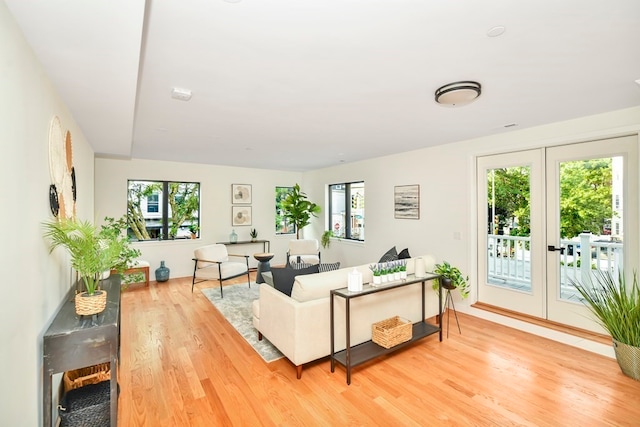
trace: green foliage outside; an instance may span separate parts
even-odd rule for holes
[[[560,168],[561,177],[560,192],[560,233],[562,238],[573,238],[585,230],[597,235],[603,234],[603,225],[614,216],[612,205],[612,165],[611,158],[563,162]],[[488,171],[488,212],[492,212],[495,193],[495,211],[499,219],[499,224],[493,224],[500,230],[514,218],[517,226],[510,230],[510,235],[530,237],[530,173],[528,167],[509,167]]]
[[[287,218],[285,217],[284,212],[282,205],[283,200],[293,191],[293,187],[275,187],[275,228],[276,234],[292,234],[296,231],[294,225],[289,223]]]
[[[606,220],[611,219],[613,215],[612,202],[612,167],[610,158],[568,162],[561,163],[561,219],[560,230],[562,238],[571,238],[577,236],[584,231],[589,231],[593,234],[600,235]]]
[[[187,183],[169,182],[167,186],[169,210],[168,215],[169,239],[174,239],[182,225],[188,222],[195,225],[199,229],[198,215],[200,201],[199,192],[199,183]],[[150,181],[131,181],[129,185],[127,209],[128,223],[130,230],[138,240],[148,240],[153,239],[149,233],[142,209],[143,201],[147,200],[152,194],[161,194],[163,190],[163,183]]]

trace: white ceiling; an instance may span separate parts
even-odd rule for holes
[[[640,0],[456,0],[70,0],[5,0],[41,62],[98,155],[303,171],[560,121],[640,105],[640,15]],[[476,80],[482,84],[482,96],[471,105],[444,108],[433,100],[437,87],[458,80]],[[188,103],[170,98],[173,87],[190,89],[194,95]],[[500,37],[488,37],[487,32],[497,25],[507,29]]]

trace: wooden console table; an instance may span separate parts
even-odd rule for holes
[[[425,283],[440,276],[428,272],[425,277],[416,277],[410,274],[407,279],[374,286],[366,284],[361,292],[352,292],[345,288],[331,290],[330,297],[331,363],[331,372],[335,372],[335,363],[345,366],[347,384],[351,384],[351,369],[381,355],[390,353],[423,338],[433,334],[439,331],[439,340],[442,341],[442,321],[441,317],[442,297],[442,289],[440,283],[438,309],[438,326],[425,322]],[[351,299],[363,297],[369,295],[415,284],[421,283],[422,287],[422,320],[412,325],[412,338],[408,341],[387,349],[370,340],[352,347],[350,333],[351,328],[350,321],[350,303]],[[346,349],[335,353],[335,341],[334,298],[343,298],[345,302],[345,307]]]
[[[75,292],[75,287],[70,290],[63,305],[53,320],[43,337],[43,426],[48,427],[52,426],[52,390],[52,374],[109,362],[111,375],[110,386],[110,423],[112,427],[117,426],[117,406],[118,402],[117,385],[117,362],[119,355],[120,295],[121,276],[116,274],[101,282],[101,288],[107,291],[107,305],[103,312],[94,316],[78,316],[75,312],[74,298]]]

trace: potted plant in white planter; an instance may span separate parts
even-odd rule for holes
[[[106,291],[99,289],[100,279],[103,273],[112,269],[124,271],[133,258],[139,256],[140,252],[130,247],[127,237],[121,234],[122,226],[126,226],[126,219],[115,220],[111,218],[105,218],[106,224],[98,230],[91,222],[74,219],[55,219],[44,223],[45,231],[44,235],[50,242],[51,251],[60,246],[65,248],[70,255],[72,267],[77,271],[85,287],[85,291],[76,295],[75,301],[76,313],[80,315],[90,315],[100,313],[106,306]]]
[[[594,315],[599,323],[611,336],[617,361],[623,373],[636,380],[640,381],[640,288],[638,284],[637,273],[633,272],[632,286],[628,286],[624,273],[620,272],[617,279],[613,273],[607,270],[595,270],[586,282],[570,279],[571,284],[576,288],[582,297],[582,301]]]

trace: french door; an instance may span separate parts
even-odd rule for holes
[[[588,277],[596,268],[616,272],[624,267],[628,273],[638,264],[638,214],[637,135],[597,141],[483,157],[477,158],[478,208],[478,301],[521,313],[593,331],[602,331],[581,302],[571,283]]]

